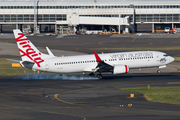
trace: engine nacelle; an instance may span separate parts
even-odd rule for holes
[[[129,67],[126,65],[117,65],[119,66],[114,66],[113,74],[117,74],[128,73],[129,71]]]

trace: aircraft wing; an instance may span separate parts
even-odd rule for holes
[[[113,70],[114,66],[108,64],[101,60],[97,53],[94,51],[93,51],[96,58],[96,60],[98,64],[95,70],[95,71],[104,72],[111,72]]]

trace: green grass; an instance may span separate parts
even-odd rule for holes
[[[29,74],[33,74],[33,71],[29,69],[21,67],[22,68],[14,68],[12,67],[12,63],[15,63],[10,61],[3,59],[5,58],[0,58],[0,76],[12,76],[25,75],[25,72],[23,71],[29,72]]]
[[[165,103],[172,104],[176,104],[180,105],[180,86],[172,86],[170,87],[152,87],[149,89],[146,87],[129,88],[118,88],[117,90],[129,91],[131,92],[140,93],[144,94],[144,97],[149,101],[156,102]]]

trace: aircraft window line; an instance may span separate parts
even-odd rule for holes
[[[55,65],[70,64],[74,64],[87,63],[92,63],[97,61],[92,60],[90,61],[83,61],[71,62],[58,63],[55,63]]]
[[[59,63],[55,63],[55,65],[59,65],[70,64],[74,64],[87,63],[92,63],[97,61],[95,60],[91,60],[89,61],[83,61],[69,62]],[[124,58],[120,58],[119,61],[124,60],[130,60],[143,59],[150,59],[154,57],[152,56],[148,56],[150,57],[138,57]],[[118,61],[118,59],[109,59],[110,62],[111,61]],[[167,57],[169,55],[165,54],[163,56]],[[104,59],[106,60],[102,60],[104,61],[108,61],[108,60]]]

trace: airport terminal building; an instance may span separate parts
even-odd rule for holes
[[[162,30],[166,27],[169,27],[171,29],[175,27],[180,27],[180,0],[0,0],[0,32],[2,33],[8,31],[9,26],[12,26],[12,28],[18,28],[22,29],[23,27],[27,27],[28,24],[33,29],[35,29],[34,26],[38,26],[40,32],[44,32],[55,31],[61,27],[71,26],[75,27],[79,29],[85,28],[89,30],[105,30],[109,31],[114,28],[116,31],[123,30],[128,27],[131,32],[146,31],[155,32],[155,30]]]

